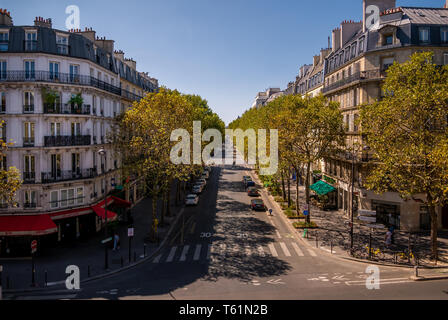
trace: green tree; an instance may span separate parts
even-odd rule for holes
[[[394,191],[399,192],[404,199],[410,199],[418,197],[425,202],[428,207],[431,218],[432,259],[438,260],[437,237],[438,217],[436,208],[445,204],[448,199],[448,162],[447,158],[448,144],[447,118],[448,112],[448,67],[441,68],[432,63],[433,53],[429,52],[413,54],[410,60],[402,64],[395,63],[388,70],[387,76],[383,86],[384,98],[376,103],[364,106],[361,111],[361,118],[362,130],[377,160],[367,179],[367,186],[379,192]]]

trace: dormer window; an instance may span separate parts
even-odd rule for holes
[[[441,28],[441,42],[444,43],[448,43],[448,28],[444,27],[446,28]]]
[[[26,31],[25,36],[25,51],[36,51],[37,49],[37,32],[35,31]]]
[[[0,31],[0,51],[8,51],[9,43],[9,32]]]
[[[385,36],[385,45],[392,45],[393,43],[393,34],[389,34]]]
[[[56,35],[56,40],[57,50],[58,54],[68,55],[68,36],[64,35]]]
[[[429,28],[425,27],[421,27],[423,28],[419,28],[419,41],[422,42],[429,42]]]

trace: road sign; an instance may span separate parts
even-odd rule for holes
[[[358,210],[359,217],[360,216],[376,216],[377,214],[377,212],[376,211],[366,210]]]
[[[303,208],[304,206],[304,211],[308,211],[309,209],[309,205],[308,204],[304,204]]]
[[[34,254],[37,250],[37,240],[33,240],[31,243],[31,253],[32,253]]]
[[[307,210],[306,209],[303,213],[304,216],[308,216],[309,215],[309,211]]]
[[[106,239],[105,239],[100,242],[103,244],[104,244],[109,242],[113,240],[113,238],[111,237]]]
[[[134,228],[128,228],[128,237],[134,237]]]
[[[364,216],[359,216],[358,219],[365,222],[376,223],[377,221],[376,222],[377,218],[376,217]]]

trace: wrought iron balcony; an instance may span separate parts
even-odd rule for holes
[[[24,137],[23,140],[23,146],[26,147],[34,147],[35,141],[34,137]]]
[[[373,70],[359,71],[352,75],[344,78],[329,85],[325,85],[322,91],[324,93],[334,90],[354,82],[359,81],[365,80],[382,79],[386,76],[385,72],[379,69],[375,69]]]
[[[59,182],[75,180],[87,179],[91,179],[97,176],[97,170],[94,166],[94,168],[84,169],[80,169],[73,171],[71,170],[67,171],[57,170],[54,172],[48,172],[42,173],[42,180],[41,180],[43,184]]]
[[[122,91],[122,97],[126,98],[126,99],[134,101],[138,101],[138,100],[142,99],[142,97],[130,92],[126,90],[123,90],[122,88],[121,93]]]
[[[83,105],[80,107],[74,105],[68,104],[44,104],[44,113],[49,114],[75,114],[86,115],[90,115],[90,105]]]
[[[74,146],[86,146],[91,144],[91,136],[89,135],[72,135],[70,136],[45,136],[44,139],[44,143],[45,147],[53,147]]]
[[[34,112],[34,104],[30,105],[23,105],[23,113],[26,114],[33,114]]]
[[[36,175],[35,172],[23,172],[23,178],[24,184],[33,184],[35,183],[35,179]]]
[[[25,209],[33,209],[37,208],[37,203],[33,202],[34,203],[26,202],[25,202],[23,206],[24,206]]]
[[[78,85],[89,86],[95,87],[99,89],[104,90],[117,95],[121,95],[121,88],[109,84],[90,76],[86,76],[82,75],[65,73],[44,71],[0,71],[0,82],[26,82],[24,81],[43,82],[58,83]]]

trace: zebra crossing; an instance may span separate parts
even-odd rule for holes
[[[166,263],[187,262],[210,261],[214,261],[220,257],[238,256],[245,257],[258,257],[267,258],[271,257],[280,258],[311,257],[316,257],[317,255],[313,249],[308,249],[300,248],[297,242],[278,242],[265,245],[257,245],[253,246],[236,244],[216,243],[211,244],[205,243],[193,245],[175,246],[169,248],[152,260],[153,264]]]

